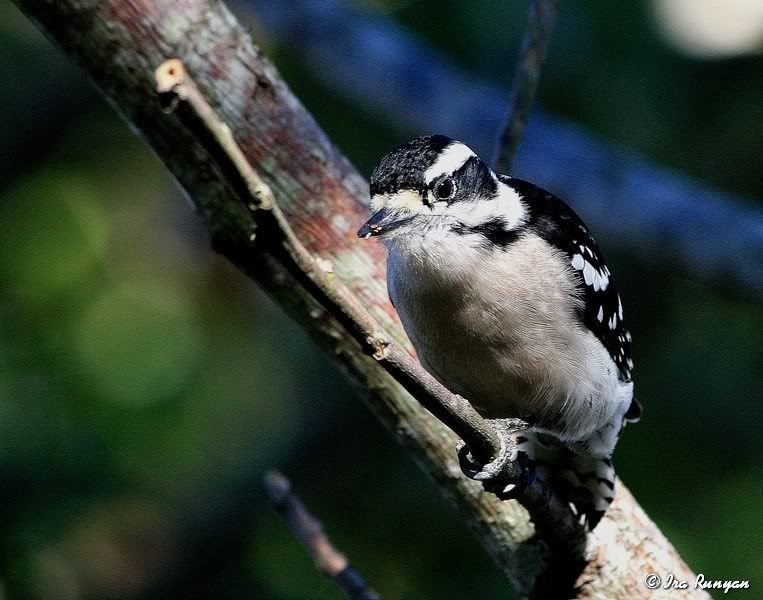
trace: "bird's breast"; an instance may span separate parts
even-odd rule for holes
[[[575,312],[580,301],[567,259],[538,238],[525,237],[503,250],[444,243],[390,248],[388,278],[390,296],[424,367],[453,392],[464,395],[487,417],[520,417],[537,421],[580,410],[585,403],[595,422],[606,417],[605,396],[612,391],[614,372],[607,373],[611,360],[597,339],[578,322]],[[564,427],[580,428],[575,416],[576,423]]]

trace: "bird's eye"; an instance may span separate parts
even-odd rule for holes
[[[438,200],[442,201],[451,199],[455,195],[456,187],[455,183],[452,178],[448,177],[441,181],[437,184],[434,191],[436,196]]]

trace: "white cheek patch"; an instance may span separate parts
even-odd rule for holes
[[[497,214],[505,220],[510,229],[517,229],[527,220],[527,212],[519,194],[515,189],[499,181],[498,184],[498,195],[496,199],[497,205]]]
[[[471,227],[479,226],[500,216],[498,209],[498,202],[495,200],[482,200],[477,202],[464,201],[456,202],[449,206],[447,206],[446,213],[465,225]]]
[[[425,181],[427,185],[431,184],[434,180],[443,175],[450,174],[456,171],[460,168],[471,158],[476,156],[472,150],[467,146],[459,142],[454,142],[447,146],[442,152],[437,159],[424,173]]]
[[[472,202],[468,201],[455,202],[447,208],[447,214],[458,220],[465,225],[473,227],[478,226],[496,219],[502,220],[508,230],[516,230],[526,221],[527,213],[519,195],[514,189],[498,181],[498,194],[490,199],[483,199]]]
[[[423,206],[423,200],[419,192],[412,190],[402,190],[393,194],[376,194],[371,199],[371,209],[375,212],[384,208],[393,210],[397,209],[418,210]]]
[[[447,212],[448,208],[447,202],[443,201],[438,201],[430,206],[432,214],[439,215],[445,214]]]

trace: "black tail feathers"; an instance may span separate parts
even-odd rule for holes
[[[587,445],[566,445],[552,436],[538,432],[526,431],[517,437],[518,450],[525,453],[535,463],[539,477],[547,481],[557,493],[569,503],[582,522],[591,530],[597,525],[614,498],[615,474],[610,456],[598,456],[591,454]]]

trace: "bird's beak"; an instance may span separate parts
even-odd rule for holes
[[[358,232],[358,236],[362,238],[366,238],[383,234],[393,230],[410,221],[413,217],[409,211],[393,210],[383,208],[377,212],[362,226]]]

